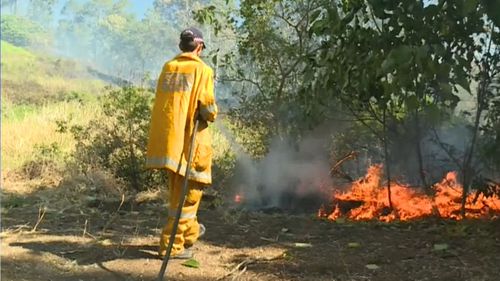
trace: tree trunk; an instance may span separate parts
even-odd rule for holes
[[[389,207],[392,212],[393,208],[391,194],[391,175],[390,166],[389,162],[390,162],[389,156],[388,145],[387,122],[387,118],[386,108],[384,108],[383,111],[382,123],[383,127],[383,135],[384,155],[384,159],[386,171],[387,183],[387,187],[388,197]]]
[[[477,100],[476,98],[477,105],[471,142],[469,148],[464,156],[464,160],[462,174],[462,181],[463,187],[461,205],[461,213],[462,217],[465,217],[465,208],[467,196],[469,191],[472,178],[472,167],[471,167],[475,146],[479,129],[480,122],[483,110],[483,99],[486,88],[485,86],[487,78],[486,76],[479,84],[478,87]]]
[[[422,154],[421,143],[422,138],[421,134],[420,121],[418,109],[415,109],[415,120],[416,140],[415,142],[416,146],[416,150],[418,165],[419,173],[421,181],[426,190],[427,190],[429,186],[428,186],[424,168],[423,158]]]

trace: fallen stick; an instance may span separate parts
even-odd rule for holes
[[[246,264],[243,268],[237,275],[233,276],[232,281],[236,281],[239,277],[245,273],[247,269],[247,265]]]
[[[228,273],[222,277],[216,280],[220,281],[230,276],[239,270],[243,265],[246,271],[246,269],[247,265],[255,262],[257,260],[249,259],[245,259],[245,260],[241,262],[237,265]]]
[[[22,231],[23,228],[29,228],[29,223],[24,223],[26,224],[19,225],[14,229],[5,229],[7,230],[3,232],[6,232],[14,233]]]

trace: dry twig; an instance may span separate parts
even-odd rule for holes
[[[24,223],[26,224],[19,225],[14,229],[10,229],[10,228],[3,232],[4,233],[13,233],[20,232],[24,229],[29,228],[29,223]]]
[[[247,258],[234,267],[231,271],[222,277],[216,280],[219,280],[217,281],[223,280],[228,277],[241,270],[242,272],[241,272],[235,276],[234,276],[232,280],[236,280],[235,278],[239,277],[242,273],[243,272],[246,271],[248,265],[257,261],[252,259]]]
[[[82,236],[83,237],[85,237],[87,228],[88,221],[86,218],[83,231]]]
[[[36,232],[37,229],[39,225],[42,221],[45,215],[46,211],[46,207],[44,206],[40,206],[39,209],[38,213],[38,217],[37,221],[35,225],[31,231],[32,232]]]
[[[248,265],[257,263],[262,262],[268,262],[276,260],[281,259],[283,258],[283,254],[282,254],[269,258],[254,259],[248,258],[244,260],[238,264],[229,272],[223,276],[217,279],[218,281],[223,280],[230,276],[233,275],[235,276],[230,280],[234,281],[238,279],[244,272],[246,272]],[[238,273],[234,275],[237,271]]]
[[[123,205],[125,200],[125,196],[126,195],[122,194],[121,201],[117,209],[113,214],[105,225],[102,230],[102,233],[105,233],[106,230],[114,221],[118,215],[118,213]]]
[[[348,153],[335,163],[330,170],[330,173],[333,175],[337,175],[350,181],[353,181],[352,177],[351,177],[343,171],[341,169],[341,165],[345,162],[349,160],[357,158],[358,152],[352,151]]]

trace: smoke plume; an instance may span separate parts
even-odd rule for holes
[[[317,209],[322,200],[323,188],[330,186],[328,147],[324,137],[310,136],[298,142],[290,140],[273,139],[269,148],[269,152],[263,159],[253,160],[247,155],[239,152],[233,181],[233,185],[243,197],[245,207],[251,209],[259,209],[276,208],[299,212]]]

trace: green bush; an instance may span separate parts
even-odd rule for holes
[[[51,41],[50,36],[47,31],[43,29],[40,25],[23,17],[16,16],[12,15],[6,15],[1,17],[1,39],[18,46],[44,46],[48,45]]]
[[[230,149],[226,149],[219,155],[214,155],[212,173],[212,180],[213,178],[212,186],[217,190],[224,193],[224,189],[228,186],[230,180],[233,175],[234,170],[236,162],[236,156],[234,152]]]
[[[122,180],[128,188],[138,191],[164,184],[166,179],[162,172],[158,171],[145,169],[145,155],[149,125],[150,111],[153,94],[145,89],[132,87],[124,87],[120,89],[112,89],[100,99],[103,110],[103,116],[85,126],[74,126],[67,128],[64,122],[58,122],[60,131],[70,130],[77,142],[74,157],[74,161],[82,172],[86,173],[95,169],[101,169],[109,171],[117,178]]]

